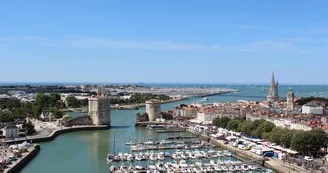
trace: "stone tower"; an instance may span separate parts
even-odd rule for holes
[[[292,88],[290,88],[288,93],[287,96],[287,110],[291,111],[294,110],[294,94],[292,90]]]
[[[152,100],[146,101],[146,111],[148,115],[149,119],[149,121],[156,121],[156,118],[161,118],[161,105],[159,100],[153,99]]]
[[[93,122],[94,125],[109,125],[110,127],[110,99],[107,94],[104,94],[102,88],[98,88],[97,96],[95,97],[89,98],[88,113]]]
[[[279,100],[278,91],[278,81],[275,81],[275,77],[273,72],[272,75],[269,94],[267,97],[267,101],[269,102],[273,102],[272,103],[277,101]]]

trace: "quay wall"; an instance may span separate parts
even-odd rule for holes
[[[13,163],[13,165],[10,165],[10,167],[6,169],[4,173],[16,173],[18,172],[27,165],[30,161],[36,157],[39,152],[41,148],[40,149],[40,145],[37,144],[36,146],[35,144],[31,151],[29,151],[29,153],[21,158],[21,160],[17,160],[19,161],[17,163]]]
[[[28,141],[32,143],[44,142],[53,140],[59,135],[65,133],[79,131],[99,130],[105,130],[110,129],[110,126],[106,125],[98,126],[91,125],[89,126],[81,126],[71,127],[60,129],[55,130],[50,134],[47,136],[36,137],[22,138],[14,140],[5,141],[5,143],[10,144],[21,143],[25,141]]]

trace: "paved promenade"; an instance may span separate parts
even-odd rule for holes
[[[34,142],[36,140],[45,139],[46,142],[47,138],[51,138],[48,140],[52,140],[56,135],[63,133],[72,131],[87,130],[93,130],[105,129],[109,127],[105,125],[101,126],[90,125],[86,125],[84,126],[80,126],[62,127],[58,127],[55,129],[51,129],[38,135],[24,137],[11,139],[2,139],[0,140],[1,142],[10,143],[17,143],[25,141],[30,141]]]
[[[7,166],[4,171],[4,173],[13,173],[18,171],[26,164],[33,159],[33,158],[37,153],[40,149],[38,145],[39,144],[35,144],[31,146],[27,149],[27,151],[22,153],[21,155],[17,160],[13,161],[12,162],[11,164],[7,165]]]

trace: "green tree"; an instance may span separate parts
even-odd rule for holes
[[[229,121],[227,125],[227,128],[228,130],[232,130],[237,131],[237,129],[239,125],[239,124],[242,122],[237,119],[232,119],[234,120]]]
[[[22,125],[22,127],[24,130],[26,134],[27,135],[31,135],[35,133],[36,132],[33,124],[31,123],[26,123]]]
[[[228,123],[232,120],[228,117],[222,117],[220,120],[219,127],[226,128]]]
[[[252,121],[246,121],[241,128],[241,132],[249,136],[251,136],[251,135],[255,129],[255,126]]]
[[[22,107],[23,111],[28,114],[33,114],[33,107],[32,103],[28,102],[25,102]]]
[[[328,142],[328,136],[326,132],[324,130],[317,128],[318,129],[314,129],[310,131],[309,132],[312,137],[313,140],[311,140],[311,144],[313,149],[313,151],[318,151],[322,148],[327,148]]]
[[[281,135],[280,140],[281,143],[284,147],[289,148],[291,147],[291,142],[293,138],[295,133],[296,133],[296,130],[289,130],[288,128],[288,132]]]
[[[15,98],[16,99],[10,99],[6,101],[6,108],[10,110],[13,110],[15,108],[21,107],[21,103],[20,100],[19,100]]]
[[[56,107],[56,106],[58,102],[58,100],[59,102],[61,98],[59,94],[56,94],[52,93],[49,95],[50,107]]]
[[[281,143],[280,139],[283,134],[287,133],[288,129],[286,128],[276,127],[272,129],[271,136],[270,134],[269,141],[270,141],[279,145],[280,143],[281,145]]]
[[[219,125],[220,117],[217,117],[213,119],[212,124],[217,127],[219,127]]]
[[[263,120],[261,124],[258,124],[256,129],[257,130],[253,131],[252,136],[256,138],[261,138],[263,133],[267,132],[271,132],[272,130],[275,126],[272,122],[264,121]],[[253,122],[255,123],[255,121]],[[255,125],[253,125],[255,126],[257,126]]]
[[[80,107],[80,102],[75,98],[77,97],[71,96],[67,96],[66,99],[68,107],[74,107],[75,108]]]
[[[292,149],[302,153],[304,154],[306,152],[311,150],[311,147],[308,146],[309,142],[308,144],[309,133],[305,131],[297,131],[294,135],[292,139],[291,144]]]
[[[39,117],[41,114],[43,110],[43,107],[39,105],[35,104],[34,106],[33,104],[33,114],[35,117]]]
[[[48,101],[48,100],[47,96],[43,93],[38,93],[36,97],[36,105],[37,105],[43,108],[46,107],[47,107]]]
[[[263,119],[257,119],[259,120],[255,120],[253,123],[256,129],[260,124],[261,124],[267,121]]]
[[[23,109],[19,107],[20,108],[16,108],[15,110],[15,114],[18,115],[23,115],[24,113]]]
[[[231,119],[227,117],[224,117],[220,118],[216,118],[216,121],[214,121],[215,125],[215,126],[223,128],[226,128],[227,126],[227,125]]]
[[[246,120],[244,121],[242,121],[238,126],[237,130],[238,132],[242,132],[242,128],[245,123],[249,121]]]
[[[269,138],[271,134],[271,132],[266,132],[262,133],[262,137],[261,135],[262,139],[269,139]]]
[[[58,119],[63,117],[63,112],[59,110],[59,109],[55,107],[56,108],[52,108],[51,112],[53,113],[55,118]]]

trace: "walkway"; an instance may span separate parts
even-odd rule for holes
[[[59,127],[56,129],[51,130],[50,133],[45,134],[47,135],[39,135],[23,137],[11,139],[0,139],[0,142],[10,143],[14,143],[16,142],[18,143],[24,141],[36,140],[37,139],[48,138],[53,136],[57,133],[56,132],[64,131],[63,132],[74,129],[75,130],[85,130],[86,128],[90,128],[90,131],[93,128],[98,129],[107,127],[106,125],[100,126],[90,125],[86,125],[84,126],[79,126],[63,127]]]

